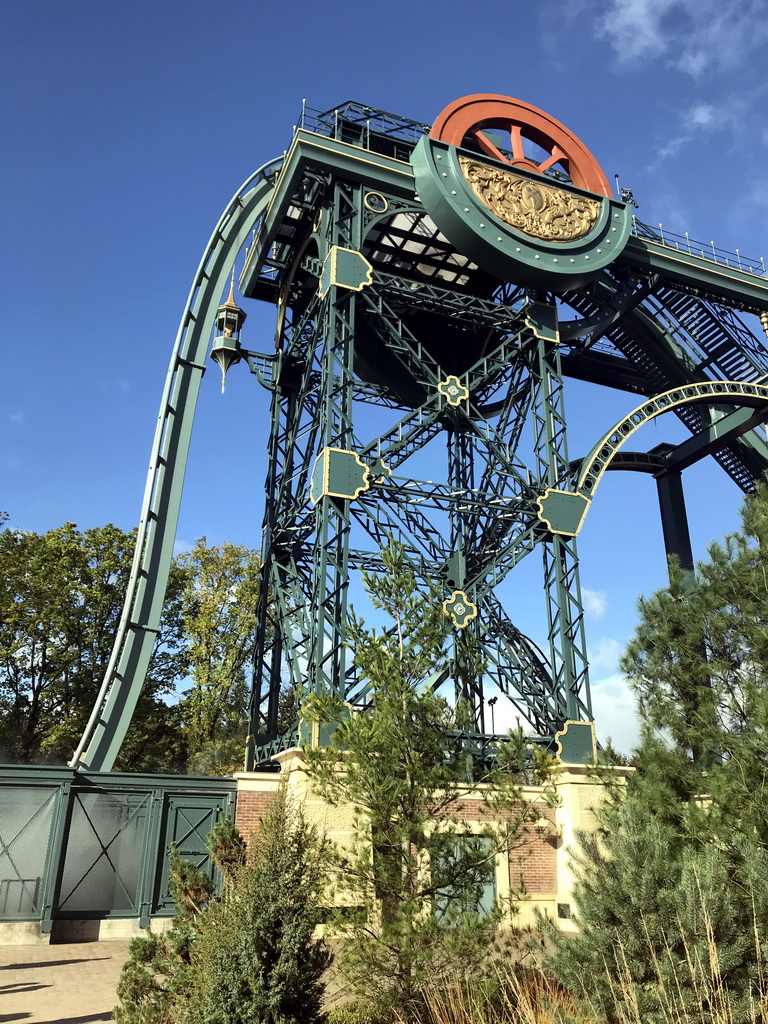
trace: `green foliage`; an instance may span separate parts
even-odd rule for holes
[[[330,922],[342,945],[337,960],[347,983],[383,1011],[396,1005],[404,1014],[417,1003],[419,990],[426,980],[458,967],[474,966],[490,946],[502,908],[482,914],[477,898],[493,875],[496,854],[507,854],[519,844],[522,827],[539,816],[526,802],[514,771],[525,755],[518,735],[501,745],[496,766],[476,770],[459,743],[449,742],[446,733],[459,725],[462,715],[433,693],[428,681],[449,658],[449,625],[434,587],[420,593],[402,547],[394,543],[384,554],[385,573],[363,578],[374,605],[394,618],[394,628],[388,632],[367,629],[363,621],[353,615],[348,628],[349,643],[362,677],[368,680],[373,706],[369,712],[350,716],[341,704],[325,697],[304,702],[310,720],[338,723],[328,747],[304,749],[308,773],[315,790],[332,805],[353,808],[354,822],[349,846],[335,850],[336,881],[342,906]],[[458,655],[467,674],[481,670],[470,645],[464,642]],[[471,798],[481,809],[481,822],[467,821],[462,814],[461,798]]]
[[[6,529],[0,532],[0,759],[23,763],[40,762],[60,763],[70,758],[89,715],[111,653],[133,555],[135,536],[110,525],[80,532],[70,523],[42,535]],[[178,766],[180,736],[178,711],[165,703],[163,697],[173,691],[183,669],[178,602],[178,577],[172,576],[165,613],[145,685],[117,767],[123,770],[156,770]]]
[[[128,959],[122,970],[117,989],[119,1003],[113,1012],[116,1024],[177,1024],[176,1006],[183,1001],[191,984],[190,967],[191,948],[194,942],[196,924],[208,906],[214,891],[213,883],[205,873],[182,859],[173,845],[170,853],[169,886],[176,907],[171,930],[161,935],[149,931],[147,935],[134,938],[130,943]]]
[[[574,992],[585,995],[611,1019],[619,1006],[618,1019],[633,1006],[642,1021],[667,1021],[671,1005],[682,1019],[708,1020],[706,1010],[723,984],[731,991],[733,1008],[740,1011],[733,1019],[749,1019],[749,968],[755,957],[752,917],[748,903],[732,884],[727,856],[710,844],[698,849],[685,839],[676,825],[655,815],[645,802],[633,793],[611,807],[602,820],[612,830],[581,836],[578,864],[580,880],[572,897],[581,934],[561,936],[554,927],[548,930],[556,949],[547,962],[557,978]],[[712,953],[716,957],[717,971],[712,971]]]
[[[207,874],[182,858],[173,843],[170,853],[169,889],[176,908],[175,923],[180,926],[192,924],[207,907],[215,889],[214,884]]]
[[[550,961],[559,978],[577,991],[584,991],[613,1020],[636,1010],[643,1020],[689,1019],[714,1020],[726,1002],[729,1021],[748,1020],[767,997],[764,936],[768,935],[768,749],[768,497],[763,489],[745,506],[742,531],[711,547],[709,561],[699,566],[694,581],[672,565],[669,587],[640,602],[641,621],[622,663],[637,694],[643,726],[642,741],[625,787],[615,787],[600,814],[597,834],[581,837],[576,862],[580,878],[573,895],[581,935],[565,937],[548,928],[555,949]]]
[[[259,593],[260,563],[256,555],[244,547],[228,543],[210,548],[202,537],[191,551],[178,556],[176,563],[184,581],[181,606],[187,650],[187,668],[192,684],[181,703],[186,738],[192,756],[188,765],[188,771],[212,773],[220,766],[226,771],[239,770],[244,758],[248,693],[245,678],[245,668],[252,661],[255,643],[255,616]]]
[[[232,880],[236,878],[238,870],[245,863],[246,855],[246,845],[238,829],[230,818],[224,817],[218,821],[207,838],[206,844],[210,853],[212,861],[226,879]]]
[[[325,1024],[383,1024],[383,1019],[379,1011],[370,1003],[364,1000],[355,999],[336,1006],[325,1014]]]
[[[211,879],[171,849],[170,888],[177,909],[170,932],[133,939],[118,987],[119,1006],[114,1010],[117,1024],[312,1024],[319,1019],[323,989],[321,980],[330,959],[324,944],[313,936],[320,921],[325,868],[324,845],[316,831],[292,805],[285,786],[281,786],[245,859],[243,840],[231,821],[222,818],[207,839],[213,860],[226,874],[222,897],[214,897]]]
[[[81,532],[71,523],[41,535],[5,529],[0,532],[0,760],[27,763],[62,763],[70,758],[83,731],[111,655],[133,559],[135,537],[111,525]],[[117,771],[182,771],[204,774],[227,774],[243,766],[247,696],[243,669],[253,656],[259,563],[252,551],[229,544],[208,548],[204,538],[172,564],[160,630],[134,718],[116,764]],[[191,678],[191,690],[177,703],[170,700],[185,677]]]
[[[325,871],[323,842],[292,803],[283,785],[264,818],[261,828],[253,840],[246,864],[236,869],[223,900],[216,902],[197,924],[197,939],[192,950],[189,985],[177,1007],[178,1024],[312,1024],[319,1019],[323,988],[321,979],[330,959],[324,944],[313,936],[321,918],[320,904],[324,886]]]

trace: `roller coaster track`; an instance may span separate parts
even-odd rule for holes
[[[71,765],[93,771],[111,771],[137,703],[158,633],[172,557],[193,421],[208,348],[218,306],[234,261],[267,209],[282,162],[281,157],[262,166],[240,188],[226,208],[214,230],[199,265],[179,327],[163,391],[143,501],[135,554],[122,615],[112,652],[96,702]]]
[[[635,389],[649,397],[682,385],[713,380],[728,380],[755,383],[768,376],[768,353],[732,310],[675,288],[673,284],[660,279],[647,296],[608,327],[602,335],[626,361],[634,372]],[[758,435],[752,433],[729,443],[712,455],[744,492],[753,491],[755,480],[768,469],[768,447]],[[618,285],[606,277],[590,297],[582,293],[568,296],[569,303],[585,318],[597,318]],[[674,411],[693,434],[698,432],[724,412],[716,406],[705,407],[687,406]],[[595,353],[593,378],[610,385],[608,365],[601,373],[599,356]],[[567,372],[575,357],[566,355],[563,362]]]

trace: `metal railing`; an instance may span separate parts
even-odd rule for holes
[[[632,233],[637,237],[650,239],[668,247],[731,268],[763,277],[768,277],[764,258],[747,257],[738,249],[730,251],[715,245],[715,241],[703,242],[691,238],[688,232],[680,234],[666,230],[661,222],[656,228],[643,223],[633,216],[632,221]]]
[[[321,111],[311,107],[303,99],[301,111],[293,130],[302,129],[356,145],[366,149],[376,148],[383,138],[404,143],[407,148],[402,155],[405,159],[422,136],[429,133],[432,126],[353,101],[348,101],[328,111]],[[733,269],[768,278],[764,257],[747,257],[738,249],[731,251],[716,245],[714,241],[704,242],[693,239],[688,232],[680,234],[665,229],[662,223],[652,227],[632,216],[632,232],[636,237],[650,239],[668,247]],[[552,176],[563,178],[561,174],[555,172]]]
[[[364,148],[371,148],[371,140],[381,136],[402,142],[413,148],[422,136],[430,131],[431,126],[353,101],[348,101],[328,111],[320,111],[310,107],[303,101],[300,115],[294,127],[294,131],[299,128],[339,140],[352,141],[351,137]]]

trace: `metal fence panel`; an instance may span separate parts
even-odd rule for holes
[[[174,842],[184,858],[212,873],[205,840],[219,817],[232,811],[236,788],[235,779],[78,772],[63,766],[0,766],[0,920],[38,920],[43,932],[49,932],[56,918],[137,917],[143,928],[153,914],[166,915],[174,911],[168,888],[168,852]]]
[[[26,920],[37,917],[41,911],[42,886],[46,863],[46,855],[59,787],[0,788],[0,918]]]
[[[226,809],[222,801],[218,799],[213,805],[210,797],[192,797],[181,794],[167,794],[158,870],[158,882],[153,908],[155,912],[173,912],[173,903],[169,888],[169,857],[171,845],[175,844],[182,858],[212,875],[212,867],[205,839]]]
[[[74,791],[65,858],[57,909],[58,913],[84,915],[99,914],[138,915],[138,889],[145,845],[149,794]]]

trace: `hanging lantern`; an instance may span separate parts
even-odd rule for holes
[[[216,334],[210,356],[220,367],[222,374],[222,394],[225,390],[226,374],[230,367],[241,361],[240,342],[239,337],[241,328],[247,315],[236,303],[234,297],[234,277],[231,282],[229,295],[225,303],[219,306],[216,315]]]

